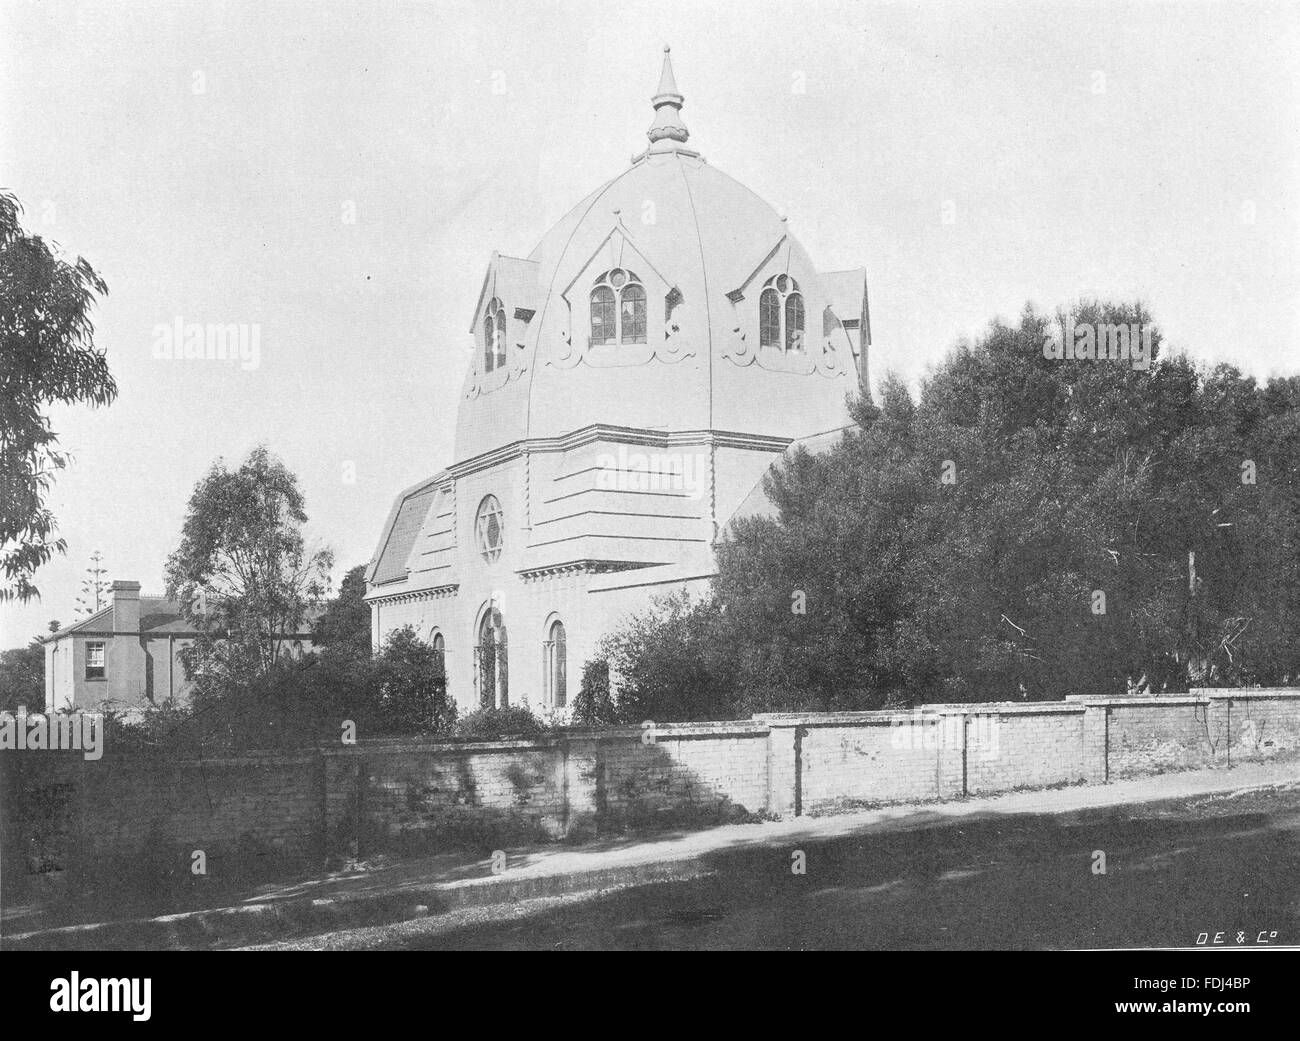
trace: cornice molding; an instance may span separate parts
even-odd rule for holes
[[[458,594],[459,583],[416,590],[410,590],[385,594],[370,593],[364,598],[366,602],[373,604],[389,605],[403,603],[452,598]]]
[[[792,442],[794,438],[729,431],[707,430],[673,431],[669,432],[604,424],[594,424],[558,437],[521,439],[453,465],[447,471],[451,478],[458,479],[522,457],[525,453],[565,452],[603,441],[661,449],[685,446],[698,446],[763,451],[775,453],[783,452]]]
[[[631,562],[589,559],[519,569],[517,573],[525,584],[534,584],[548,579],[580,574],[599,574],[639,569],[653,565]]]

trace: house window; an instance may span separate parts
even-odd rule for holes
[[[796,281],[785,273],[768,280],[760,297],[760,346],[782,349],[786,352],[800,352],[804,351],[805,327],[805,312],[803,299]]]
[[[485,313],[483,326],[484,336],[484,372],[490,372],[504,366],[506,357],[506,321],[504,307],[499,299],[493,298],[489,303]]]
[[[486,611],[479,627],[476,651],[480,704],[482,708],[504,707],[508,705],[508,646],[507,631],[500,611],[493,606]]]
[[[443,635],[439,632],[435,630],[432,636],[431,645],[437,660],[440,664],[445,662],[445,641]]]
[[[556,709],[565,707],[567,700],[567,659],[566,632],[563,623],[557,620],[550,626],[544,645],[544,659],[545,702]]]
[[[88,641],[86,645],[86,664],[85,679],[90,680],[101,680],[106,678],[105,654],[107,648],[103,641]]]
[[[636,274],[619,267],[601,275],[591,293],[591,344],[635,344],[647,342],[647,301],[645,289]]]
[[[475,537],[478,550],[484,561],[488,563],[496,562],[501,553],[504,539],[503,526],[503,514],[496,496],[488,495],[481,502],[476,516],[475,527]]]

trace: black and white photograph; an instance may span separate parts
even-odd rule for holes
[[[439,951],[1090,952],[1089,974],[1141,952],[1143,968],[1088,988],[1098,1022],[1161,1016],[1248,1020],[1286,992],[1260,994],[1259,973],[1300,940],[1300,3],[1247,0],[716,1],[0,0],[0,948],[51,970],[26,1001],[43,1014],[102,1012],[162,1025],[172,951]]]

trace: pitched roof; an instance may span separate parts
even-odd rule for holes
[[[187,631],[191,628],[184,623],[178,602],[159,596],[143,596],[139,597],[140,611],[140,631],[145,632],[161,629],[177,629]],[[113,606],[111,601],[107,606],[85,618],[65,626],[54,633],[42,638],[45,643],[77,632],[101,633],[114,631]]]
[[[774,460],[761,476],[723,526],[724,532],[731,533],[739,520],[751,517],[763,517],[775,519],[778,515],[777,507],[767,495],[764,485],[766,476],[781,462],[790,458],[800,447],[815,455],[828,451],[839,443],[846,431],[853,429],[853,423],[842,427],[793,441],[781,456]]]
[[[391,524],[385,544],[370,580],[375,585],[405,578],[407,574],[407,561],[424,522],[436,491],[436,485],[430,483],[404,498]]]
[[[178,601],[161,596],[142,595],[139,599],[140,607],[140,633],[169,633],[195,635],[194,627],[184,618]],[[52,642],[76,633],[93,634],[104,634],[121,631],[115,629],[113,619],[113,606],[110,602],[108,606],[83,619],[65,626],[54,633],[41,638],[41,642]],[[323,612],[324,608],[317,607],[308,609],[301,628],[301,632],[308,632]]]

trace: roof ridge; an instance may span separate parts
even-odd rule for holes
[[[111,602],[104,607],[83,618],[74,621],[42,638],[43,642],[67,635],[85,626],[112,611],[113,607]]]

